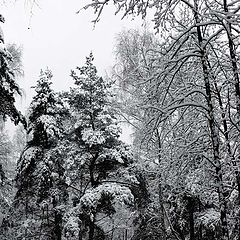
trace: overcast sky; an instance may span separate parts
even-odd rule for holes
[[[92,10],[82,11],[76,15],[77,10],[81,9],[86,1],[80,0],[38,0],[38,6],[34,5],[33,14],[31,14],[31,1],[23,0],[19,0],[7,5],[1,9],[6,21],[2,26],[5,37],[5,42],[15,43],[23,46],[23,60],[25,76],[19,82],[20,86],[25,90],[26,98],[21,99],[20,109],[24,110],[29,103],[34,92],[30,87],[34,85],[39,75],[40,69],[46,69],[48,66],[53,72],[54,89],[58,90],[67,89],[71,81],[69,75],[71,69],[84,64],[86,56],[92,51],[95,57],[95,64],[99,70],[100,74],[104,75],[106,70],[109,70],[114,61],[113,50],[116,34],[125,28],[137,27],[141,25],[140,19],[132,21],[129,19],[121,20],[121,16],[115,16],[113,7],[107,8],[103,14],[101,20],[94,29],[92,21],[95,16]]]
[[[85,63],[85,58],[92,50],[95,57],[95,63],[101,75],[104,75],[114,63],[114,58],[113,51],[116,34],[122,30],[141,26],[141,19],[132,20],[128,18],[121,21],[121,15],[114,16],[114,7],[109,7],[104,11],[100,21],[94,29],[91,21],[96,17],[91,9],[76,14],[77,10],[81,9],[86,1],[80,0],[38,0],[38,6],[34,6],[31,14],[31,0],[14,0],[5,6],[1,6],[1,12],[7,21],[1,25],[4,33],[6,43],[15,43],[23,47],[23,52],[24,78],[19,80],[19,84],[24,90],[26,96],[17,102],[17,107],[24,112],[28,106],[35,91],[30,87],[35,85],[39,75],[40,69],[46,69],[48,66],[53,72],[53,85],[56,90],[60,90],[67,89],[71,83],[70,70]]]

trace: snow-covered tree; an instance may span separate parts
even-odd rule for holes
[[[235,112],[238,111],[239,105],[239,81],[237,60],[239,43],[238,39],[239,23],[239,19],[238,15],[239,9],[237,3],[225,1],[205,1],[199,0],[170,2],[168,1],[145,1],[141,2],[124,0],[125,1],[113,1],[117,13],[122,12],[124,16],[137,14],[145,17],[150,9],[155,12],[153,22],[154,20],[156,30],[161,34],[163,44],[160,48],[154,51],[159,53],[158,60],[158,70],[155,76],[144,81],[150,81],[154,79],[160,84],[166,82],[167,84],[166,93],[158,84],[154,96],[159,95],[160,101],[148,107],[153,112],[158,112],[149,125],[156,129],[159,125],[159,122],[166,116],[166,112],[172,116],[180,109],[185,110],[187,105],[190,108],[194,107],[200,110],[205,116],[205,128],[207,125],[207,139],[210,140],[211,148],[207,155],[207,159],[213,164],[215,171],[212,175],[215,179],[216,191],[218,195],[218,206],[220,213],[220,239],[228,239],[231,237],[240,236],[228,224],[232,225],[232,219],[237,222],[239,218],[238,209],[234,217],[228,215],[231,202],[227,197],[229,191],[227,187],[229,180],[239,187],[239,149],[235,148],[235,144],[239,145],[238,133],[239,114]],[[191,77],[192,81],[196,75],[201,82],[197,87],[194,82],[190,82],[191,87],[185,89],[186,84],[178,85],[179,73],[184,74],[193,72]],[[92,1],[84,8],[93,7],[97,14],[96,22],[98,21],[105,6],[109,5],[109,1]],[[229,179],[229,172],[233,171],[235,176],[235,180]],[[231,162],[232,170],[228,167],[226,162]],[[174,89],[178,96],[174,95],[170,89]],[[184,89],[183,95],[179,92]],[[221,111],[217,111],[220,105]],[[221,141],[224,137],[226,141]],[[227,150],[227,156],[224,154]]]
[[[20,122],[26,125],[25,120],[21,113],[17,110],[14,104],[15,104],[15,94],[17,94],[21,95],[21,93],[20,89],[15,80],[16,77],[15,74],[16,73],[12,67],[13,58],[11,54],[7,49],[4,44],[4,37],[1,28],[0,29],[0,103],[1,101],[0,108],[0,113],[4,120],[8,117],[16,124]],[[4,22],[4,19],[1,14],[0,18],[0,22]]]
[[[16,238],[22,238],[59,239],[58,235],[61,234],[61,204],[66,200],[67,196],[64,186],[64,172],[60,149],[57,148],[58,141],[61,137],[62,133],[62,118],[64,113],[63,106],[57,95],[51,88],[51,81],[52,75],[50,70],[40,72],[40,77],[35,88],[36,94],[33,99],[30,106],[28,115],[27,144],[21,155],[17,165],[16,185],[17,189],[16,195],[8,217],[4,219],[3,228],[6,235],[2,237],[3,239]]]
[[[13,188],[12,179],[16,173],[14,171],[15,167],[15,163],[13,157],[13,146],[4,130],[4,123],[8,117],[17,125],[20,121],[26,128],[26,123],[24,118],[20,112],[16,109],[15,105],[15,100],[16,94],[21,95],[20,89],[16,82],[16,69],[13,69],[14,64],[21,63],[21,55],[19,50],[18,58],[14,58],[12,54],[16,49],[13,45],[9,48],[5,47],[3,31],[0,26],[0,123],[1,127],[0,134],[0,146],[1,150],[0,163],[0,200],[1,204],[0,209],[0,224],[2,223],[2,219],[7,212],[11,202],[14,192]],[[0,13],[0,23],[4,23],[4,18]]]
[[[1,226],[2,221],[10,206],[13,198],[14,192],[12,181],[14,177],[15,173],[15,165],[16,165],[13,158],[13,154],[12,150],[13,146],[7,133],[3,130],[1,130],[0,133],[0,224]]]
[[[98,76],[96,68],[93,64],[93,57],[92,53],[87,57],[85,66],[77,68],[77,72],[73,70],[71,74],[75,82],[75,87],[71,89],[67,96],[70,111],[72,115],[71,122],[71,127],[69,135],[69,139],[74,147],[68,160],[68,164],[69,172],[68,176],[69,184],[80,191],[75,195],[73,206],[75,206],[73,212],[69,215],[65,230],[66,232],[66,239],[76,239],[76,233],[70,229],[72,225],[68,221],[72,221],[75,213],[75,222],[79,227],[78,233],[80,239],[105,239],[105,234],[99,223],[99,217],[103,214],[109,216],[115,212],[114,206],[120,202],[130,203],[134,200],[130,190],[123,182],[121,185],[121,178],[116,177],[117,170],[128,167],[132,160],[131,153],[129,147],[119,140],[120,130],[115,112],[110,105],[111,92],[111,85]]]

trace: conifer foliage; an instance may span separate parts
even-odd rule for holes
[[[104,239],[105,235],[103,230],[97,222],[98,218],[101,214],[108,216],[114,214],[115,210],[114,206],[119,202],[131,204],[133,198],[129,188],[118,183],[119,179],[115,175],[119,169],[127,167],[132,160],[128,147],[119,140],[120,131],[115,114],[109,103],[111,96],[110,92],[111,86],[98,76],[96,68],[93,64],[94,59],[92,53],[87,57],[85,66],[76,69],[78,72],[72,71],[71,75],[75,82],[75,87],[71,89],[68,95],[68,101],[72,115],[72,124],[73,128],[70,138],[73,144],[78,144],[78,148],[74,155],[75,157],[72,163],[74,170],[78,165],[78,172],[70,171],[68,175],[70,177],[69,181],[76,186],[81,186],[80,193],[75,196],[75,211],[71,210],[69,220],[75,219],[75,224],[79,218],[79,238],[92,240],[95,239]],[[68,221],[65,229],[67,239],[72,239],[69,237],[74,236],[72,224]],[[76,181],[76,175],[85,177]]]
[[[110,95],[111,85],[98,76],[96,68],[93,64],[93,56],[91,53],[86,62],[86,65],[77,69],[78,73],[72,71],[71,75],[75,82],[75,87],[68,92],[57,94],[51,89],[51,82],[52,74],[50,70],[41,71],[40,77],[35,88],[35,94],[29,108],[28,117],[27,142],[18,162],[17,169],[16,184],[17,190],[13,204],[8,215],[3,219],[1,239],[54,239],[59,240],[92,239],[107,239],[106,223],[110,221],[116,210],[133,203],[133,196],[130,189],[126,183],[128,168],[133,159],[129,147],[119,140],[120,130],[114,110],[110,105],[111,93]],[[103,215],[108,219],[101,222]],[[125,168],[124,175],[121,170]]]
[[[18,163],[16,182],[17,191],[9,219],[5,219],[4,224],[7,229],[5,239],[25,238],[40,239],[58,239],[55,230],[59,216],[57,208],[60,202],[65,196],[59,194],[58,188],[63,176],[59,157],[60,153],[55,149],[62,130],[60,117],[63,116],[62,105],[51,88],[51,70],[41,71],[40,77],[35,88],[36,94],[33,99],[30,106],[28,120],[28,138],[26,147],[22,153]]]
[[[20,122],[22,122],[25,126],[26,124],[24,118],[21,113],[17,110],[14,104],[15,104],[15,98],[14,94],[18,94],[21,95],[21,93],[20,89],[15,80],[15,75],[11,68],[11,63],[13,59],[11,55],[6,49],[4,46],[4,39],[3,34],[1,28],[0,29],[0,82],[0,114],[3,118],[5,121],[6,117],[9,117],[16,125]],[[4,22],[2,15],[0,15],[0,22]]]
[[[17,59],[12,56],[10,52],[14,52],[15,46],[10,49],[5,48],[3,31],[0,26],[0,209],[0,224],[3,217],[7,211],[14,191],[13,190],[12,182],[11,181],[14,174],[13,171],[14,162],[12,158],[13,153],[12,149],[13,147],[7,135],[3,129],[7,117],[11,119],[16,125],[20,122],[24,124],[24,127],[26,127],[25,119],[15,106],[15,94],[21,95],[20,89],[16,82],[16,72],[13,68],[13,66],[21,63],[21,50],[18,55],[20,57]],[[4,18],[0,13],[0,22],[4,23]]]
[[[28,112],[27,142],[18,162],[16,182],[16,196],[8,214],[3,208],[9,208],[9,200],[15,190],[7,187],[12,175],[3,171],[4,163],[14,156],[11,144],[0,131],[0,239],[7,240],[17,239],[70,240],[207,240],[240,240],[240,91],[239,52],[240,12],[239,1],[193,0],[181,0],[177,1],[89,0],[82,9],[92,8],[96,16],[94,25],[100,20],[104,8],[112,4],[116,7],[116,14],[123,13],[123,17],[140,15],[144,19],[148,15],[153,18],[154,28],[159,34],[154,35],[146,24],[143,33],[135,30],[120,33],[117,45],[117,59],[113,77],[119,85],[119,98],[112,96],[112,85],[99,76],[93,63],[94,59],[92,53],[87,57],[85,65],[71,72],[75,85],[67,92],[55,94],[51,88],[52,73],[48,70],[41,72],[40,78],[35,88],[36,92]],[[15,51],[15,55],[10,56],[4,45],[4,39],[0,28],[0,119],[4,122],[8,116],[16,123],[20,122],[25,123],[24,119],[14,106],[14,93],[21,93],[15,81],[16,74],[21,74],[21,64],[12,64],[12,59],[19,60],[19,51]],[[120,132],[116,112],[111,103],[112,99],[118,100],[118,113],[132,125],[134,134],[133,148],[134,158],[128,146],[119,140]],[[0,14],[0,23],[5,21]],[[23,149],[20,141],[19,149]]]
[[[29,140],[29,144],[33,146],[41,146],[45,148],[51,147],[56,139],[60,136],[61,129],[60,118],[61,113],[62,115],[61,108],[62,104],[54,92],[51,88],[51,82],[52,74],[50,70],[45,71],[41,70],[40,77],[35,88],[36,94],[33,98],[33,100],[30,106],[28,120],[29,118],[28,129],[28,134],[32,137]]]

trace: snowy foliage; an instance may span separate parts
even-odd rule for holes
[[[18,65],[17,61],[18,62],[21,63],[20,58],[16,59],[13,59],[13,57],[10,52],[8,52],[4,44],[4,40],[0,30],[0,86],[0,101],[1,103],[0,108],[0,112],[1,118],[2,116],[5,122],[6,118],[7,117],[8,117],[17,125],[20,121],[26,128],[26,122],[23,116],[17,109],[15,106],[15,94],[21,95],[21,92],[19,87],[15,80],[16,80],[16,75],[17,73],[14,68],[14,65]]]
[[[104,133],[103,131],[97,131],[90,128],[91,129],[84,129],[82,132],[82,140],[91,147],[93,145],[99,145],[104,143],[105,142]]]
[[[116,8],[116,14],[123,12],[123,17],[141,15],[144,19],[149,12],[160,36],[148,31],[146,23],[143,31],[131,30],[120,33],[117,39],[117,63],[112,77],[121,88],[114,104],[111,84],[97,74],[92,52],[87,58],[85,65],[70,72],[75,84],[67,93],[55,94],[51,89],[50,80],[52,76],[50,71],[41,72],[40,80],[35,88],[36,94],[30,106],[28,120],[28,141],[18,163],[17,188],[14,204],[3,222],[2,226],[13,230],[4,239],[41,239],[88,240],[119,239],[146,240],[165,239],[237,240],[240,235],[240,143],[239,131],[240,127],[239,44],[239,1],[185,0],[175,1],[89,0],[84,9],[93,8],[97,16],[93,23],[97,23],[105,7],[111,2]],[[0,114],[5,122],[7,116],[17,123],[24,120],[14,105],[14,94],[20,92],[15,80],[14,65],[9,64],[12,58],[6,50],[3,37],[0,32]],[[118,126],[117,112],[134,127],[134,155],[129,147],[119,140],[121,130]],[[9,202],[1,187],[0,196],[5,207]],[[6,178],[1,168],[0,186],[5,187]],[[135,209],[132,213],[128,205]]]
[[[90,212],[95,212],[103,197],[104,196],[108,196],[113,198],[113,204],[117,202],[119,203],[126,204],[130,205],[133,204],[133,196],[129,188],[121,186],[115,183],[104,183],[97,187],[92,189],[88,189],[84,195],[80,200],[80,207]]]
[[[76,213],[73,214],[76,216],[64,216],[68,219],[67,220],[66,224],[65,224],[63,229],[64,235],[63,239],[69,240],[71,239],[75,240],[78,236],[80,232],[80,220]]]
[[[218,226],[219,228],[220,220],[220,216],[219,212],[214,209],[211,208],[203,212],[198,214],[197,217],[196,224],[199,225],[201,224],[207,228],[212,229],[214,232]]]
[[[31,143],[37,142],[43,144],[50,144],[56,138],[60,137],[62,130],[61,122],[61,118],[64,117],[64,110],[63,104],[60,100],[57,95],[51,88],[51,82],[52,74],[50,70],[41,71],[40,75],[40,79],[39,79],[35,88],[36,94],[33,99],[31,103],[28,115],[29,122],[28,131],[28,142],[33,142]]]
[[[90,234],[90,228],[94,226],[96,233],[94,234],[103,234],[101,226],[94,221],[102,214],[109,216],[114,214],[116,205],[132,205],[134,200],[132,193],[128,187],[116,183],[118,179],[114,175],[118,169],[123,169],[131,163],[133,159],[132,154],[129,147],[120,141],[119,138],[121,132],[114,109],[110,104],[111,96],[110,90],[111,86],[102,78],[97,76],[97,72],[96,68],[93,64],[93,56],[91,53],[87,58],[85,66],[81,67],[77,67],[77,71],[72,71],[71,75],[75,82],[75,86],[68,92],[64,94],[71,117],[67,123],[70,127],[68,140],[65,143],[65,150],[69,153],[65,161],[66,179],[74,207],[65,214],[64,218],[66,223],[63,228],[70,240],[79,231],[78,228],[83,232]],[[100,236],[96,235],[95,238]]]

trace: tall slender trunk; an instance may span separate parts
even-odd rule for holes
[[[54,196],[53,200],[54,214],[54,226],[52,239],[55,240],[61,240],[62,230],[62,215],[56,208],[59,203],[56,200]]]
[[[194,220],[194,199],[192,197],[188,197],[187,199],[188,201],[187,208],[188,206],[189,222],[189,230],[190,236],[189,240],[195,240],[195,235]]]
[[[61,228],[62,224],[62,216],[60,212],[59,214],[59,212],[55,210],[54,215],[54,223],[55,227],[54,228],[54,236],[55,234],[54,240],[61,240],[62,226]]]
[[[229,132],[226,118],[226,114],[224,110],[224,109],[220,92],[217,86],[216,82],[214,82],[215,88],[217,94],[217,98],[219,103],[219,105],[221,112],[221,116],[223,124],[224,135],[226,143],[227,151],[233,165],[236,179],[236,181],[238,189],[238,197],[239,199],[240,197],[240,173],[237,167],[236,159],[233,153],[230,143]],[[238,206],[239,204],[240,206],[240,202],[238,198]],[[240,235],[239,236],[240,238]]]
[[[90,163],[89,167],[90,181],[92,187],[96,187],[98,183],[97,182],[94,176],[95,167],[96,161],[99,155],[100,154],[96,153],[91,160]]]
[[[215,167],[216,181],[220,209],[221,229],[221,240],[229,240],[228,228],[227,223],[227,210],[226,201],[224,195],[223,177],[221,164],[220,159],[220,152],[219,148],[220,142],[219,134],[215,119],[212,98],[212,93],[210,81],[210,70],[208,67],[208,61],[207,52],[203,44],[203,40],[201,27],[199,25],[195,28],[197,28],[197,33],[198,43],[200,47],[201,62],[203,73],[205,88],[206,96],[208,111],[208,120],[213,151],[213,155]],[[194,0],[195,6],[194,16],[196,24],[200,23],[197,0]]]
[[[230,58],[232,67],[235,95],[235,100],[237,112],[237,124],[239,130],[240,128],[240,96],[239,71],[237,63],[236,48],[233,40],[232,27],[231,22],[229,21],[231,17],[228,14],[229,10],[228,7],[227,0],[223,0],[223,2],[224,10],[227,16],[227,20],[225,22],[227,33],[228,42]],[[237,165],[240,161],[240,146],[238,149],[238,154],[237,159],[234,159],[233,164],[235,168],[236,181],[238,189],[238,206],[240,206],[240,171]],[[240,213],[238,213],[236,217],[237,219],[237,230],[238,238],[236,239],[240,240]]]
[[[94,220],[91,220],[89,226],[89,240],[94,240],[95,225]]]
[[[95,188],[98,184],[94,176],[95,167],[96,161],[99,155],[100,154],[96,153],[91,160],[89,167],[90,179],[91,187]],[[89,226],[89,240],[94,240],[95,224],[95,215],[93,219],[90,219]]]
[[[164,218],[164,213],[163,198],[162,185],[161,174],[161,170],[159,167],[158,172],[158,190],[159,208],[159,216],[160,222],[161,236],[162,236],[161,240],[166,240],[166,230]],[[161,143],[160,134],[157,128],[158,149],[159,155],[158,154],[159,161],[159,165],[160,167],[161,159]]]
[[[67,185],[66,187],[64,175],[65,175],[65,170],[62,165],[62,162],[57,158],[55,162],[55,169],[59,176],[58,180],[52,181],[53,186],[51,187],[55,187],[58,191],[57,190],[58,194],[53,197],[53,202],[52,200],[53,208],[53,216],[54,220],[53,225],[54,223],[53,235],[53,239],[56,240],[60,240],[62,239],[63,225],[63,213],[57,208],[61,205],[66,205],[68,198]]]
[[[239,74],[239,70],[237,64],[236,48],[234,43],[233,38],[234,38],[232,32],[232,26],[230,21],[226,21],[225,25],[226,23],[229,51],[232,68],[233,74],[233,78],[235,94],[235,101],[237,113],[237,124],[240,130],[240,86],[239,81],[240,83]],[[240,172],[238,168],[237,170],[237,165],[235,161],[234,162],[236,169],[236,177],[238,189],[238,203],[240,206]],[[223,0],[224,10],[227,15],[228,11],[229,13],[228,8],[227,0]],[[240,148],[238,152],[237,162],[240,162]],[[227,20],[230,20],[229,17],[227,17]],[[240,238],[240,233],[239,235],[239,240]]]
[[[125,233],[124,240],[128,240],[128,231],[129,230],[125,229]]]

